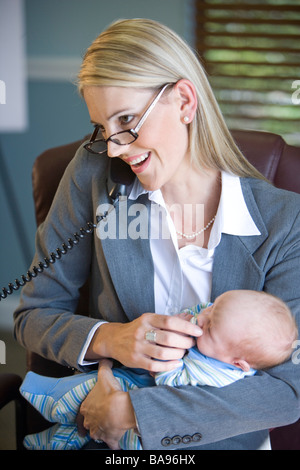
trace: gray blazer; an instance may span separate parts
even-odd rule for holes
[[[116,239],[100,239],[95,235],[86,237],[63,258],[23,288],[20,305],[15,313],[15,331],[18,341],[29,349],[68,366],[78,368],[78,357],[90,330],[99,319],[121,322],[131,321],[143,313],[154,311],[154,270],[148,237],[134,239],[124,237],[124,229],[132,220],[123,220],[122,204],[130,205],[137,201],[122,201],[110,213],[106,222],[115,217],[118,232],[123,233]],[[166,386],[132,390],[130,394],[139,425],[144,449],[170,450],[177,449],[257,449],[265,439],[270,428],[296,421],[299,417],[300,368],[296,359],[222,388],[185,386],[178,388]],[[212,301],[223,292],[234,289],[262,290],[275,294],[288,303],[299,323],[300,305],[300,196],[290,192],[279,190],[262,181],[247,178],[241,180],[245,201],[261,235],[241,237],[223,234],[221,241],[215,252],[212,281]],[[91,155],[81,147],[65,172],[46,222],[38,230],[36,238],[36,252],[33,265],[59,246],[88,221],[96,221],[96,212],[99,204],[110,203],[106,188],[107,157]],[[89,317],[74,315],[80,287],[92,271]],[[149,203],[144,194],[139,200],[148,218]]]

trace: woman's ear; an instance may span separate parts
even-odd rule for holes
[[[194,118],[196,112],[197,106],[197,97],[196,90],[192,82],[187,79],[181,79],[175,84],[174,88],[177,92],[180,100],[180,117],[181,121],[185,124],[189,124]]]

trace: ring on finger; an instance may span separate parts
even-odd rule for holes
[[[150,342],[152,343],[156,343],[156,330],[150,330],[145,333],[145,339]]]

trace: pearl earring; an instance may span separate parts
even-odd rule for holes
[[[190,122],[189,121],[189,117],[188,116],[184,116],[183,121],[186,123]]]

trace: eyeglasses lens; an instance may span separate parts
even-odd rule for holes
[[[89,145],[89,149],[91,150],[95,153],[102,153],[106,152],[107,148],[107,145],[105,141],[101,140],[96,140],[91,144]]]

